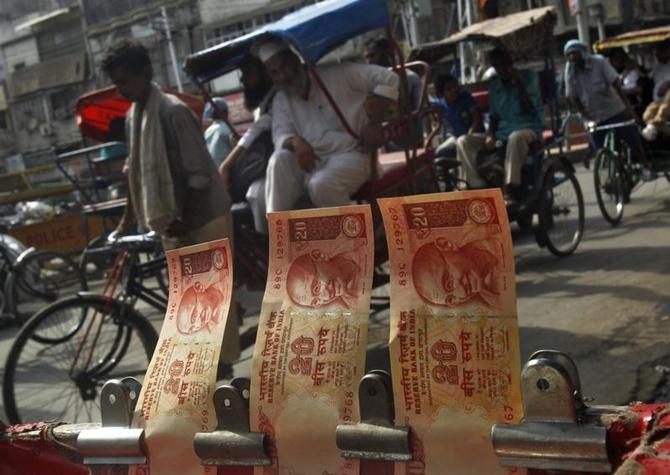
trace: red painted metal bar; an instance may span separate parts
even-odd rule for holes
[[[626,408],[619,408],[606,424],[608,444],[611,460],[618,469],[616,473],[631,473],[651,475],[670,474],[670,404],[637,404]],[[84,466],[73,462],[66,457],[62,449],[52,435],[53,423],[37,423],[15,426],[0,427],[0,474],[5,475],[84,475],[88,473]],[[361,475],[384,475],[392,473],[392,462],[361,461]],[[221,475],[252,475],[253,469],[249,467],[220,467],[217,473]],[[547,471],[531,470],[528,475],[548,475]],[[569,472],[552,472],[556,474]]]
[[[315,82],[322,91],[345,129],[354,139],[358,140],[359,136],[354,132],[350,125],[347,121],[336,102],[328,90],[314,66],[310,66],[308,70],[311,76]]]

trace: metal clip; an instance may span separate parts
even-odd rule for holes
[[[582,398],[578,371],[573,361],[567,354],[555,351],[541,350],[532,355],[521,373],[521,387],[524,404],[524,418],[520,424],[495,424],[492,429],[492,441],[494,450],[502,466],[554,470],[608,473],[612,470],[607,451],[606,428],[592,424],[582,424],[582,416],[586,408]]]
[[[193,443],[195,452],[201,459],[203,465],[222,466],[271,466],[271,460],[265,452],[265,433],[250,432],[249,417],[249,380],[244,378],[237,378],[228,385],[219,386],[214,393],[214,404],[217,417],[217,429],[212,432],[200,432],[195,434]]]
[[[141,383],[133,378],[125,378],[121,380],[110,380],[106,382],[101,391],[101,413],[102,423],[100,428],[83,430],[79,434],[76,442],[78,450],[83,459],[83,463],[87,465],[115,465],[144,464],[147,460],[144,448],[144,430],[139,428],[131,428],[133,412],[141,390]]]
[[[343,458],[370,460],[379,460],[396,462],[409,461],[412,457],[409,438],[410,431],[408,427],[394,427],[394,410],[393,395],[390,376],[386,371],[375,370],[363,376],[359,388],[359,398],[361,422],[354,424],[341,424],[336,427],[336,442]]]

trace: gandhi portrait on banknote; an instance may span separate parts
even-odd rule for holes
[[[222,306],[224,299],[224,294],[213,285],[205,288],[201,282],[195,282],[192,286],[185,290],[180,301],[177,313],[177,328],[180,333],[185,334],[192,334],[204,330],[211,331],[220,323]]]
[[[314,249],[308,253],[301,255],[294,259],[289,268],[287,276],[287,292],[292,301],[299,306],[317,308],[332,304],[339,305],[349,308],[352,301],[358,298],[360,283],[361,268],[348,253],[341,253],[330,257],[318,249]]]
[[[464,304],[478,301],[491,308],[499,308],[502,282],[501,265],[498,258],[488,250],[485,241],[476,241],[467,243],[459,247],[451,241],[442,237],[438,238],[421,246],[414,255],[412,266],[413,284],[418,295],[429,304],[446,307],[457,307]]]

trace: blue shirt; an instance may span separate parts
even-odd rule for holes
[[[489,110],[491,117],[497,117],[499,121],[495,136],[496,140],[505,141],[512,132],[524,129],[529,129],[535,131],[539,139],[544,129],[544,110],[539,85],[539,79],[536,72],[529,70],[521,70],[519,73],[524,84],[529,98],[534,110],[530,113],[525,111],[521,105],[519,89],[516,84],[506,84],[497,76],[491,80],[489,88]]]
[[[454,102],[448,103],[445,98],[432,99],[431,104],[438,106],[440,109],[443,117],[451,128],[452,134],[457,137],[466,134],[472,125],[473,115],[473,111],[478,105],[474,98],[468,91],[462,90]]]
[[[611,118],[625,111],[626,107],[621,98],[613,87],[613,83],[618,80],[618,74],[604,57],[600,55],[591,55],[584,59],[584,67],[580,68],[568,61],[566,65],[565,81],[566,85],[566,97],[571,98],[578,98],[583,106],[590,119],[600,122]]]
[[[208,150],[218,169],[218,168],[231,151],[232,147],[229,138],[231,131],[225,122],[216,119],[206,130],[204,136]]]

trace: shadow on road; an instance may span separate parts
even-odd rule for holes
[[[536,256],[517,262],[517,273],[532,272],[542,273],[542,279],[518,279],[517,284],[517,294],[524,297],[544,296],[558,292],[566,297],[574,296],[578,297],[599,293],[612,294],[635,301],[652,301],[663,302],[669,299],[670,293],[654,291],[647,286],[636,286],[633,279],[627,280],[619,274],[613,275],[611,280],[605,273],[628,272],[654,273],[667,276],[670,272],[670,246],[655,246],[651,242],[649,247],[629,247],[618,249],[588,249],[566,259],[556,260],[549,266],[547,262],[551,257]],[[602,283],[592,283],[585,285],[580,280],[581,275],[588,272],[598,272],[603,275]]]

